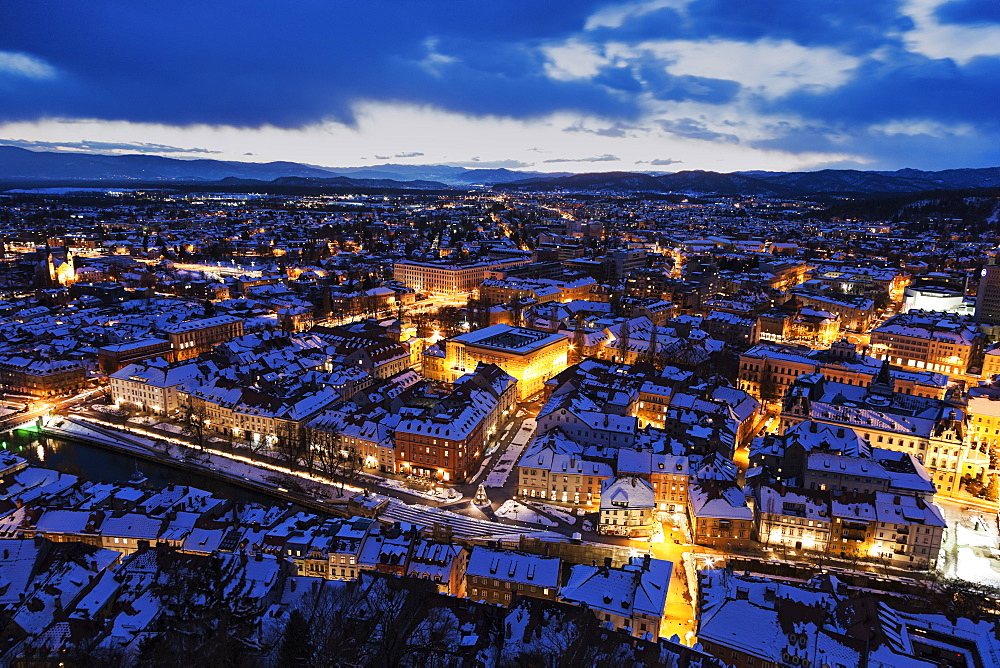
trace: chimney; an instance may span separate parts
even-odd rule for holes
[[[608,569],[612,568],[612,558],[610,557],[605,557],[604,560],[604,567]]]

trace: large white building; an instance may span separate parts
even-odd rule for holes
[[[408,260],[401,260],[394,263],[394,280],[402,282],[418,293],[428,293],[446,295],[469,293],[478,288],[487,277],[490,271],[503,269],[528,263],[528,259],[519,258],[515,259],[495,260],[462,265],[449,263],[420,262]]]
[[[197,375],[197,366],[193,362],[170,364],[161,357],[128,365],[109,376],[112,400],[118,405],[133,407],[145,412],[157,414],[167,414],[179,408],[180,386]]]

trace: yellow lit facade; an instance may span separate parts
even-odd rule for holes
[[[569,342],[564,335],[499,324],[455,337],[439,343],[444,349],[444,356],[431,359],[425,354],[423,364],[423,372],[426,378],[451,383],[460,377],[475,370],[479,364],[495,364],[518,380],[518,399],[523,400],[541,391],[544,386],[544,382],[567,367]]]

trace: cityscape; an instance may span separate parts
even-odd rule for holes
[[[207,3],[202,9],[60,5],[59,14],[15,4],[0,35],[0,666],[297,666],[658,666],[682,668],[1000,667],[1000,156],[995,115],[971,108],[1000,82],[1000,15],[976,0],[814,10],[672,0],[471,7],[459,18],[441,3],[292,8]],[[926,92],[948,89],[949,109]]]

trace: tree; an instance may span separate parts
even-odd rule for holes
[[[290,465],[297,464],[302,456],[304,448],[303,434],[297,423],[283,420],[276,420],[274,438],[274,449],[281,459]]]
[[[306,618],[299,609],[293,609],[286,624],[276,664],[277,668],[299,668],[310,664],[313,657],[312,638]]]
[[[161,604],[161,613],[153,633],[140,644],[136,665],[144,667],[191,666],[237,666],[250,664],[253,652],[253,635],[260,612],[260,601],[241,595],[243,580],[234,576],[231,567],[236,557],[182,555],[171,550],[157,550],[155,555],[159,574],[151,590]]]
[[[341,489],[346,484],[352,484],[360,480],[363,480],[362,473],[364,466],[364,457],[358,450],[356,446],[352,445],[338,450],[338,467],[341,478]]]
[[[204,449],[206,435],[205,434],[205,424],[207,417],[207,412],[203,402],[199,399],[189,396],[188,401],[183,410],[182,416],[190,434],[194,437],[195,441],[199,448]]]
[[[873,296],[874,308],[877,312],[883,310],[889,307],[892,301],[888,292],[880,291]]]
[[[997,475],[989,475],[989,481],[982,492],[981,496],[989,501],[996,502],[1000,491],[998,488]]]

